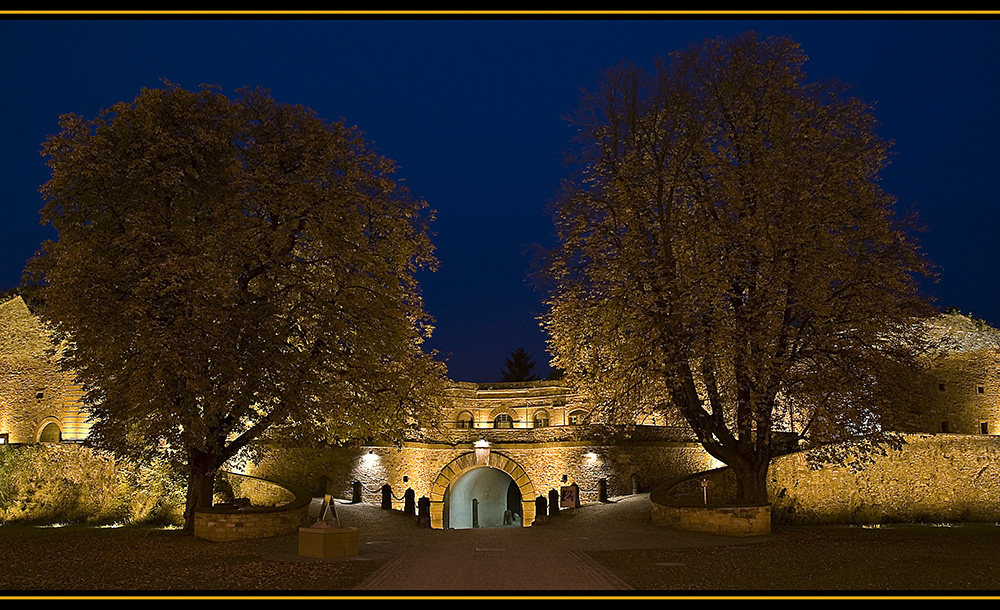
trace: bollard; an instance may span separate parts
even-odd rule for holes
[[[598,482],[598,498],[599,502],[606,503],[608,502],[607,480],[605,478],[601,478]]]
[[[559,492],[553,488],[549,493],[549,517],[558,517],[560,509],[559,508],[560,499]]]
[[[329,480],[327,476],[321,475],[317,481],[316,489],[314,495],[318,497],[322,497],[328,493],[329,484]]]
[[[388,510],[392,508],[392,499],[391,486],[388,484],[384,484],[381,489],[382,494],[381,503],[381,509]]]
[[[535,501],[535,518],[532,525],[544,524],[546,520],[547,508],[547,502],[545,496],[538,496]]]
[[[352,484],[352,498],[351,502],[356,504],[362,502],[362,485],[360,481],[355,480]]]
[[[408,488],[404,494],[404,514],[407,516],[415,516],[415,493],[412,488]]]
[[[419,499],[417,505],[418,505],[417,526],[423,528],[431,528],[430,511],[430,501],[428,497],[424,496]]]

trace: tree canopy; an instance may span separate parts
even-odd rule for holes
[[[119,103],[90,120],[71,114],[60,118],[61,133],[49,137],[42,148],[53,174],[41,190],[45,200],[41,218],[59,232],[29,264],[25,277],[43,284],[41,314],[69,340],[65,362],[85,385],[85,403],[94,416],[91,442],[123,454],[158,453],[182,460],[188,469],[188,528],[195,508],[209,505],[216,469],[269,430],[330,442],[397,433],[420,417],[444,374],[421,345],[431,330],[414,273],[435,266],[429,230],[432,214],[425,202],[411,196],[394,177],[394,164],[374,151],[357,128],[322,120],[305,107],[278,103],[263,89],[240,90],[232,100],[209,86],[190,92],[168,82],[163,89],[143,89],[132,103]]]
[[[555,364],[592,397],[598,412],[617,422],[652,408],[690,426],[709,453],[734,469],[739,501],[766,502],[766,475],[776,431],[807,432],[826,437],[883,431],[907,394],[901,391],[919,341],[913,321],[927,310],[917,284],[930,270],[911,234],[909,222],[895,213],[896,200],[879,187],[879,172],[887,165],[891,143],[879,137],[873,110],[838,81],[807,83],[800,45],[786,38],[761,39],[751,32],[735,38],[710,40],[656,60],[651,72],[625,62],[605,72],[572,119],[578,130],[575,166],[552,208],[559,240],[547,268],[552,287],[544,322]]]

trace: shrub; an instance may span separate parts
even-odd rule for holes
[[[177,523],[183,504],[183,486],[166,464],[128,464],[112,458],[109,454],[78,445],[60,444],[39,444],[35,445],[12,445],[0,447],[0,520],[36,523]]]

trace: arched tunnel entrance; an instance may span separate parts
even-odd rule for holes
[[[455,529],[509,527],[520,527],[523,521],[522,496],[520,488],[510,475],[503,470],[490,467],[479,467],[465,472],[450,485],[445,495],[444,505],[444,527]]]

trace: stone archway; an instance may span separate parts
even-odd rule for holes
[[[513,460],[501,454],[481,448],[462,455],[445,466],[436,477],[431,487],[430,500],[431,527],[439,529],[447,527],[446,509],[459,479],[477,469],[490,468],[502,471],[506,476],[494,476],[491,481],[504,481],[509,478],[520,497],[521,509],[521,524],[526,526],[533,523],[535,516],[535,489],[524,469]],[[489,474],[483,473],[472,476],[484,484],[490,483],[486,478]]]
[[[519,488],[505,471],[487,467],[481,467],[468,470],[457,478],[449,487],[445,494],[443,518],[443,526],[452,529],[487,528],[520,526],[522,521],[523,504]]]
[[[57,443],[62,441],[62,431],[61,427],[56,419],[51,417],[43,421],[36,434],[36,442],[47,443]]]

